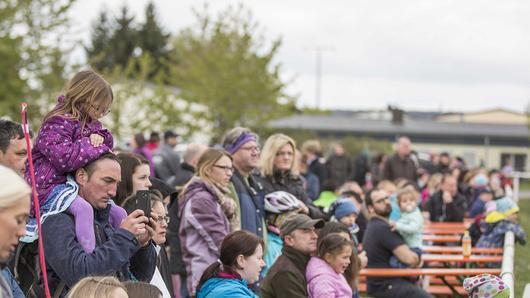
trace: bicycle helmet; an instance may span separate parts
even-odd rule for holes
[[[277,192],[270,193],[265,196],[264,203],[265,210],[268,212],[279,214],[300,208],[300,204],[298,199],[290,193],[283,191],[275,191]]]

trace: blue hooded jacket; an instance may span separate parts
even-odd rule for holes
[[[259,297],[249,289],[245,280],[239,280],[235,279],[223,278],[214,277],[209,279],[204,283],[200,289],[197,294],[197,298],[215,298],[220,297],[243,298],[255,298]]]

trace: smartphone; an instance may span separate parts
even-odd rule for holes
[[[151,195],[150,191],[146,190],[141,190],[136,192],[136,209],[144,210],[144,214],[148,219],[152,216],[150,216],[151,212]]]

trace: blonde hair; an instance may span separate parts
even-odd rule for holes
[[[266,141],[263,148],[260,159],[260,167],[261,171],[264,176],[272,176],[274,172],[274,160],[278,152],[286,145],[291,145],[293,152],[293,160],[290,171],[293,174],[298,175],[298,166],[296,145],[294,140],[288,136],[280,133],[271,135]]]
[[[99,74],[91,70],[85,70],[77,73],[74,76],[67,84],[63,92],[64,102],[58,105],[44,117],[44,121],[56,116],[72,119],[77,119],[81,121],[83,127],[87,123],[88,117],[86,110],[89,106],[98,108],[103,104],[107,102],[112,103],[114,97],[111,85]]]
[[[418,200],[419,194],[412,185],[410,185],[398,190],[396,194],[397,202],[399,203],[404,196],[410,195],[416,200]]]
[[[214,164],[224,156],[228,157],[231,161],[233,160],[230,154],[224,150],[221,149],[209,148],[201,155],[197,164],[197,168],[196,175],[202,179],[210,183],[215,182],[210,178],[209,172],[212,168]]]
[[[322,152],[322,148],[320,142],[321,141],[314,139],[316,140],[308,140],[303,143],[301,150],[304,154],[310,153],[315,154],[319,154]]]
[[[20,200],[28,197],[31,193],[31,189],[24,179],[21,177],[11,169],[0,165],[0,181],[2,181],[2,187],[0,187],[0,208],[7,208],[12,206]]]
[[[80,280],[68,293],[67,298],[112,298],[115,290],[119,288],[123,289],[127,293],[126,289],[117,278],[110,276],[104,277],[86,277]]]
[[[440,187],[442,181],[443,175],[440,173],[435,173],[429,177],[429,179],[427,182],[427,189],[431,192],[433,192],[437,191]]]

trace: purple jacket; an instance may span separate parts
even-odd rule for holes
[[[308,295],[309,298],[313,297],[324,298],[349,297],[348,298],[352,297],[352,290],[348,284],[343,274],[336,273],[328,263],[317,257],[312,257],[309,262],[306,269],[306,275]]]
[[[32,150],[32,154],[35,171],[36,185],[37,194],[41,203],[45,202],[46,198],[55,186],[65,183],[67,174],[76,170],[86,165],[108,151],[113,148],[113,138],[110,132],[102,127],[102,125],[98,120],[85,125],[85,127],[81,132],[81,124],[79,120],[62,118],[57,116],[46,121],[42,126],[39,132]],[[91,145],[89,136],[92,134],[100,134],[104,139],[104,143],[97,148]],[[29,167],[26,167],[26,180],[30,182]]]
[[[186,267],[187,275],[187,284],[189,292],[193,294],[202,274],[207,267],[216,261],[219,257],[221,243],[224,238],[230,231],[229,226],[229,222],[218,202],[215,191],[212,186],[197,177],[193,177],[185,192],[179,201],[179,217],[181,220],[179,230],[183,261]]]

